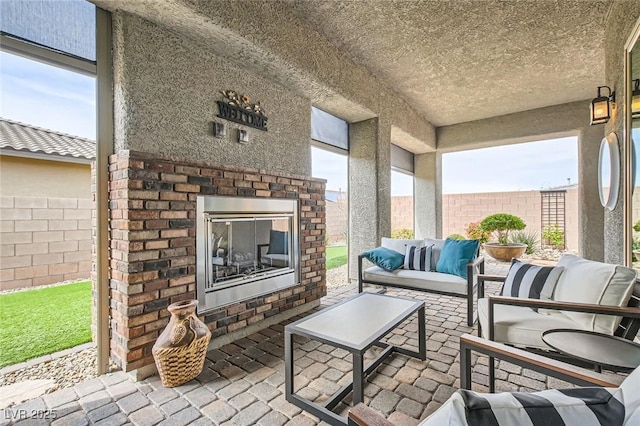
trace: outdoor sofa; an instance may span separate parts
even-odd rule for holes
[[[430,263],[427,271],[411,270],[400,268],[392,271],[388,271],[378,266],[372,266],[365,269],[364,265],[365,255],[358,255],[358,290],[362,293],[364,284],[372,284],[387,287],[392,287],[439,294],[456,297],[465,298],[467,303],[467,324],[472,327],[477,317],[474,313],[474,295],[478,295],[478,275],[484,273],[484,258],[475,254],[475,259],[466,264],[466,278],[448,273],[435,272],[445,240],[435,239],[416,240],[404,239],[395,239],[383,237],[381,241],[381,247],[389,249],[404,255],[408,246],[419,246],[432,245]]]

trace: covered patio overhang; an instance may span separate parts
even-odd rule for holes
[[[378,245],[381,237],[390,235],[390,150],[393,143],[415,154],[415,229],[417,237],[432,237],[441,235],[441,159],[442,153],[571,135],[579,138],[581,256],[623,264],[623,203],[608,213],[599,204],[596,185],[599,142],[607,131],[622,130],[622,117],[618,114],[605,126],[589,126],[588,103],[597,85],[622,86],[622,47],[640,11],[636,2],[595,1],[570,3],[549,12],[542,3],[524,3],[517,7],[501,2],[462,2],[454,7],[434,9],[440,2],[425,2],[425,10],[408,9],[398,15],[392,11],[402,2],[373,2],[373,7],[292,1],[248,2],[165,0],[145,2],[93,0],[96,5],[112,12],[114,126],[112,152],[118,155],[132,150],[157,155],[165,162],[178,158],[253,169],[278,175],[311,176],[310,145],[310,107],[315,106],[349,121],[349,207],[351,278],[355,277],[355,256]],[[232,144],[237,126],[222,139],[213,139],[210,128],[220,90],[239,90],[262,102],[269,116],[269,132],[250,131],[250,145]],[[131,356],[131,338],[123,340],[125,363],[140,361],[147,353]],[[458,22],[467,14],[477,15],[478,28]],[[491,31],[504,25],[509,37]],[[407,38],[405,32],[410,29],[424,34]],[[520,20],[526,23],[522,28],[506,24]]]

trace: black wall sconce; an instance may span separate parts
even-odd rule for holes
[[[598,86],[598,96],[592,100],[590,105],[591,125],[603,124],[608,122],[611,117],[612,108],[615,101],[615,91],[612,92],[608,86]],[[603,96],[602,94],[602,89],[607,89],[609,95]]]
[[[633,82],[633,86],[631,98],[631,113],[632,119],[640,119],[640,79],[635,79],[631,82]]]
[[[249,142],[249,136],[248,131],[244,130],[238,130],[238,143],[245,144]]]
[[[222,123],[217,122],[213,122],[213,131],[214,137],[219,138],[226,136],[226,128],[224,124]]]

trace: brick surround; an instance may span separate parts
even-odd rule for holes
[[[325,264],[325,181],[298,175],[286,175],[250,168],[225,166],[208,162],[187,160],[134,151],[123,151],[110,157],[110,280],[111,356],[124,371],[130,371],[153,363],[151,349],[157,337],[168,322],[169,314],[166,308],[172,302],[196,298],[196,251],[195,246],[196,198],[198,194],[213,195],[300,199],[300,252],[301,282],[297,286],[209,311],[201,317],[212,331],[212,339],[242,329],[267,318],[319,299],[326,295]]]

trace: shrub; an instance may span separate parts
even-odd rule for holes
[[[553,224],[555,225],[550,225],[545,227],[542,232],[542,238],[555,248],[564,248],[564,232],[559,228],[557,224]]]
[[[638,220],[633,226],[633,230],[637,232],[640,232],[640,220]]]
[[[539,244],[538,233],[535,231],[528,232],[524,231],[517,231],[512,234],[510,240],[513,243],[517,243],[526,244],[527,246],[525,253],[530,255],[536,253],[536,246]]]
[[[480,222],[473,222],[468,224],[465,230],[468,239],[475,239],[479,240],[481,244],[488,242],[490,237],[490,232],[484,231],[480,226]]]
[[[514,215],[505,213],[496,213],[485,218],[481,221],[480,226],[483,230],[491,233],[495,233],[499,244],[508,244],[510,231],[515,230],[523,230],[527,225],[518,217]]]
[[[454,234],[450,234],[447,238],[449,239],[458,240],[464,240],[466,239],[463,235],[455,233]]]
[[[413,239],[414,237],[414,231],[410,229],[406,228],[399,228],[401,229],[396,229],[391,232],[391,238],[396,239]]]

